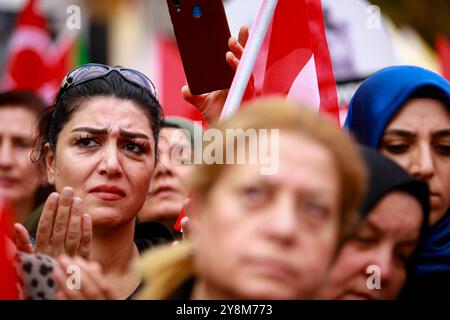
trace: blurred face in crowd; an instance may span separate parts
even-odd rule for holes
[[[84,207],[92,217],[94,228],[119,226],[128,223],[135,217],[145,200],[155,165],[155,144],[150,123],[147,117],[141,109],[132,102],[111,97],[98,97],[89,100],[75,112],[72,118],[61,131],[59,135],[55,153],[49,150],[46,155],[48,179],[50,183],[55,185],[57,191],[61,191],[66,186],[73,187],[75,195],[83,199]]]
[[[395,299],[399,293],[406,280],[406,263],[413,253],[417,244],[420,232],[420,228],[423,218],[421,206],[414,197],[402,192],[396,191],[387,195],[378,202],[365,219],[359,226],[352,237],[343,245],[331,269],[323,288],[318,297],[324,299]],[[380,290],[375,287],[376,279],[368,279],[377,272],[370,269],[369,266],[375,266],[380,271],[375,275],[379,277]]]
[[[33,142],[36,132],[34,121],[35,117],[34,111],[26,109],[26,107],[15,106],[7,107],[0,107],[0,196],[4,196],[10,199],[14,202],[33,201],[32,198],[39,185],[37,172],[30,158]]]
[[[271,299],[292,299],[311,298],[319,286],[335,251],[339,232],[340,211],[339,173],[333,158],[327,148],[305,136],[281,131],[279,143],[279,171],[273,175],[261,175],[261,165],[228,165],[219,176],[206,197],[193,202],[192,228],[191,233],[195,246],[194,265],[199,274],[198,288],[206,288],[210,296],[218,298]]]
[[[161,130],[158,144],[159,152],[159,157],[152,181],[150,191],[145,204],[138,216],[141,221],[159,221],[176,220],[179,214],[187,195],[187,190],[184,183],[188,174],[192,171],[193,166],[191,164],[192,148],[191,141],[182,129],[166,127]]]
[[[431,99],[417,98],[409,101],[392,120],[384,132],[380,146],[381,152],[395,161],[405,169],[413,176],[425,181],[429,185],[430,193],[429,197],[431,206],[430,223],[434,224],[445,214],[450,205],[450,113],[444,104],[436,100]]]

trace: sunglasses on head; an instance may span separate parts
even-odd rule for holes
[[[64,79],[60,87],[60,90],[65,90],[69,88],[91,80],[104,77],[114,71],[118,72],[124,79],[147,90],[158,100],[158,97],[156,89],[154,85],[149,78],[139,71],[133,69],[118,67],[111,67],[106,65],[93,63],[89,63],[78,67],[72,70]]]

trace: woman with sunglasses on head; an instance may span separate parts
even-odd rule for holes
[[[53,105],[40,121],[39,151],[40,163],[45,170],[48,182],[57,190],[47,198],[39,223],[34,251],[28,241],[28,234],[22,225],[16,225],[18,248],[23,251],[44,253],[54,257],[62,255],[79,256],[97,263],[96,267],[98,274],[102,268],[105,277],[95,279],[92,274],[86,273],[81,284],[86,298],[96,297],[96,288],[105,288],[105,297],[128,298],[137,289],[141,281],[140,276],[130,268],[132,262],[139,257],[139,249],[133,240],[136,215],[144,204],[156,162],[156,151],[161,118],[161,108],[158,102],[154,86],[148,78],[136,70],[110,67],[97,64],[88,64],[75,69],[66,76]],[[87,262],[77,259],[82,271]],[[108,289],[103,285],[99,281],[108,282]],[[60,261],[64,270],[64,265],[64,256]],[[96,281],[98,286],[87,285]]]

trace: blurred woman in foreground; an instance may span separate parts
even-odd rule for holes
[[[365,169],[356,148],[344,134],[335,126],[311,111],[285,101],[276,99],[258,101],[242,109],[238,114],[218,126],[224,140],[215,142],[216,154],[226,155],[244,153],[246,161],[240,163],[210,164],[204,163],[195,168],[191,178],[192,201],[189,207],[190,221],[190,241],[177,246],[158,249],[145,257],[141,266],[147,284],[138,297],[142,299],[309,299],[315,296],[336,251],[338,242],[346,235],[355,217],[355,212],[362,196],[365,183]],[[262,129],[277,135],[271,144],[261,143],[255,148],[243,144],[236,143],[251,131],[263,134]],[[267,175],[262,174],[265,165],[259,160],[252,163],[250,159],[256,150],[271,155],[271,161],[278,161],[277,170]],[[242,134],[224,137],[228,131],[240,129]]]

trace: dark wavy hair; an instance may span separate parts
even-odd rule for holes
[[[32,160],[37,162],[41,172],[45,171],[45,145],[48,143],[52,151],[56,150],[59,134],[67,123],[71,120],[76,112],[80,111],[89,100],[99,97],[114,97],[120,99],[131,101],[142,110],[149,120],[155,142],[155,158],[157,158],[157,146],[161,123],[163,117],[161,107],[156,97],[154,96],[146,89],[128,81],[116,71],[112,71],[103,77],[90,80],[59,91],[53,104],[46,110],[41,115],[39,122],[39,134],[35,142]]]

